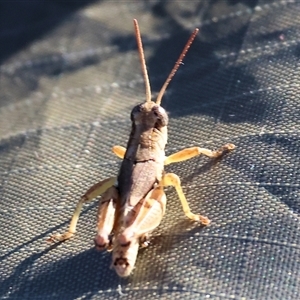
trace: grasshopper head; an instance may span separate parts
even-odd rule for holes
[[[160,128],[168,125],[168,116],[164,108],[152,101],[148,102],[146,102],[138,105],[134,107],[131,113],[131,121],[136,125],[144,124],[148,127],[160,129]]]

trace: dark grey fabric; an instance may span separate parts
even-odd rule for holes
[[[299,96],[300,2],[292,1],[207,0],[203,1],[1,1],[0,6],[0,189],[0,299],[117,299],[123,294],[125,299],[299,299],[300,287],[300,199],[300,149],[300,101]],[[126,145],[130,128],[129,114],[132,107],[146,99],[133,30],[132,18],[137,18],[140,24],[153,93],[159,90],[193,29],[199,26],[200,32],[180,69],[171,83],[162,103],[170,115],[168,155],[189,145],[214,149],[228,142],[234,143],[238,148],[217,162],[201,157],[166,168],[181,177],[184,191],[194,212],[202,213],[213,221],[209,227],[198,226],[185,218],[175,191],[170,188],[166,190],[168,199],[167,212],[149,247],[140,251],[134,272],[129,279],[121,279],[109,268],[111,257],[109,253],[96,252],[93,247],[97,206],[96,202],[86,205],[79,221],[77,235],[71,240],[58,246],[45,243],[50,234],[65,231],[76,203],[88,187],[100,180],[117,174],[120,162],[110,150],[114,144]]]

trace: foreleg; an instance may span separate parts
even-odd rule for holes
[[[211,158],[217,158],[234,149],[235,145],[231,144],[227,144],[215,151],[212,151],[208,149],[204,148],[196,147],[187,148],[180,151],[169,156],[165,159],[164,164],[166,165],[179,162],[184,161],[199,155],[202,154]]]
[[[126,150],[127,149],[121,146],[114,146],[112,149],[112,150],[116,156],[122,159],[124,158]]]

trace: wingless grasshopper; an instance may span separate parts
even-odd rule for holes
[[[134,25],[139,54],[146,88],[146,102],[135,106],[131,113],[132,128],[126,149],[120,146],[114,146],[112,150],[118,157],[123,159],[118,176],[106,179],[92,186],[82,197],[78,203],[72,218],[68,231],[63,234],[57,234],[50,237],[50,241],[64,241],[72,237],[76,231],[76,227],[83,204],[97,197],[102,195],[98,213],[97,234],[94,241],[97,249],[102,250],[106,249],[112,252],[112,266],[120,277],[125,277],[130,275],[134,267],[140,245],[147,245],[149,234],[160,224],[166,208],[166,196],[164,192],[164,186],[174,186],[177,192],[185,214],[189,219],[199,222],[204,225],[208,225],[210,221],[207,217],[191,213],[188,203],[182,190],[179,177],[172,173],[165,174],[163,166],[189,159],[198,155],[203,154],[211,158],[217,158],[236,147],[232,144],[227,144],[215,151],[197,147],[188,148],[166,157],[165,148],[167,141],[167,134],[168,116],[166,112],[160,105],[164,93],[169,83],[182,62],[184,57],[198,32],[198,28],[193,32],[171,72],[159,93],[156,102],[151,101],[151,93],[138,22],[134,19]]]

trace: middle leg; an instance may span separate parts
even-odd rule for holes
[[[189,205],[183,192],[181,186],[180,179],[176,174],[172,173],[169,173],[164,175],[162,180],[161,183],[164,186],[174,186],[180,199],[183,209],[184,212],[187,217],[192,220],[197,221],[204,225],[209,225],[210,221],[207,217],[200,215],[195,214],[191,212]]]
[[[73,214],[69,227],[68,231],[62,234],[58,234],[50,236],[51,237],[47,240],[50,242],[61,242],[66,240],[72,237],[75,233],[77,224],[83,204],[88,202],[97,197],[101,195],[111,187],[113,186],[116,180],[116,177],[111,177],[96,184],[91,187],[81,198],[77,204],[76,208]]]

